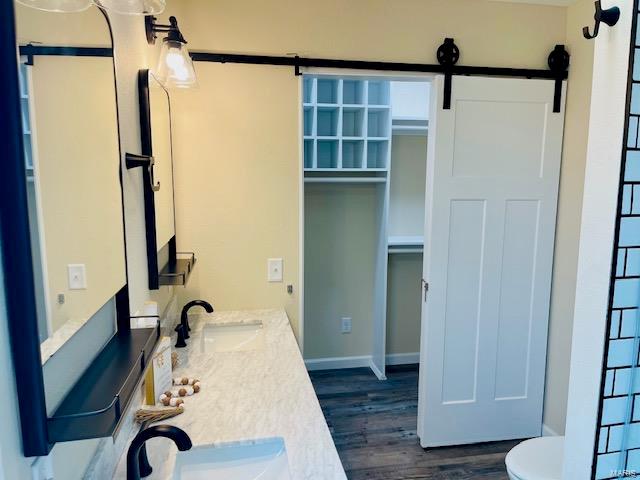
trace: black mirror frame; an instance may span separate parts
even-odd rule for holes
[[[151,107],[149,78],[152,74],[147,68],[138,71],[138,87],[142,158],[147,158],[148,168],[143,168],[143,182],[148,277],[148,286],[150,290],[156,290],[165,285],[185,285],[196,261],[194,253],[190,252],[188,260],[179,260],[178,257],[175,228],[175,195],[173,200],[174,222],[174,234],[168,242],[168,263],[164,266],[159,265],[158,254],[155,201],[154,195],[155,189],[153,177],[153,160]],[[170,135],[172,135],[171,108],[171,102],[169,93],[165,87],[158,83],[165,92],[169,109],[169,115]],[[173,178],[173,143],[171,138],[171,160],[172,182],[170,187],[175,193]],[[129,169],[140,165],[131,163]],[[128,154],[132,160],[134,155]]]
[[[23,453],[24,457],[47,456],[56,442],[109,436],[116,430],[160,335],[160,327],[132,331],[130,325],[128,279],[115,297],[117,320],[117,332],[83,373],[50,418],[47,412],[38,327],[34,273],[31,251],[23,145],[14,4],[10,1],[0,3],[0,51],[0,92],[0,111],[5,112],[0,130],[0,155],[3,173],[0,177],[0,239],[8,329],[21,424]],[[95,55],[82,49],[43,49],[49,55],[78,55]],[[111,35],[112,31],[108,16],[101,10]],[[122,186],[121,161],[118,157],[119,178]],[[115,67],[114,63],[114,90],[115,86]],[[20,322],[10,320],[19,318]],[[124,193],[121,187],[122,201]]]

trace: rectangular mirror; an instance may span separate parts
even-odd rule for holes
[[[151,118],[151,144],[154,160],[155,176],[159,189],[154,192],[156,216],[155,217],[157,250],[160,255],[175,235],[175,222],[174,199],[172,140],[170,101],[168,93],[164,88],[150,72],[148,78],[149,92],[149,102]]]
[[[126,274],[117,105],[110,28],[100,9],[92,8],[80,13],[50,13],[16,4],[16,26],[20,57],[21,99],[29,213],[42,359],[44,363],[93,316],[105,306],[126,283]]]
[[[24,294],[25,312],[22,329],[9,329],[17,383],[25,385],[18,389],[19,403],[31,406],[20,410],[24,456],[46,456],[55,443],[110,436],[116,431],[160,334],[159,326],[131,330],[127,280],[117,100],[110,26],[103,11],[94,6],[80,13],[55,13],[42,11],[16,4],[16,41],[19,51],[18,69],[23,158],[7,158],[7,181],[16,186],[15,215],[19,222],[28,219],[29,232],[16,230],[16,238],[28,233],[30,250],[26,247],[21,258],[26,270],[13,279]]]
[[[147,70],[140,70],[139,75],[139,90],[142,155],[137,163],[128,164],[129,168],[144,166],[143,173],[149,283],[149,288],[154,290],[164,285],[185,285],[195,264],[195,255],[190,252],[185,253],[177,252],[176,244],[172,141],[170,96],[164,86]]]

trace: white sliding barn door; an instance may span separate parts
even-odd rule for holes
[[[560,113],[553,113],[554,82],[549,80],[453,77],[451,110],[442,109],[443,79],[439,76],[434,83],[429,139],[425,248],[423,274],[430,287],[423,305],[420,375],[418,433],[423,447],[449,445],[538,436],[541,430],[551,278],[564,115],[564,102]]]

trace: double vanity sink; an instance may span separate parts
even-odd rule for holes
[[[230,351],[245,351],[263,348],[264,344],[264,326],[261,320],[254,319],[243,322],[233,322],[218,324],[204,324],[202,328],[202,333],[200,336],[200,349],[201,353],[225,352]]]
[[[186,376],[200,379],[201,392],[185,399],[185,413],[159,423],[176,426],[188,434],[194,447],[179,453],[172,441],[162,438],[152,438],[146,442],[148,458],[153,470],[148,479],[207,480],[300,480],[305,479],[342,480],[346,477],[285,312],[281,310],[262,310],[246,312],[224,312],[191,317],[190,337],[187,348],[175,349],[179,360],[173,376]],[[126,463],[122,457],[113,478],[126,478]]]
[[[230,480],[246,480],[250,479],[271,480],[291,480],[285,443],[283,437],[263,439],[252,442],[229,443],[220,445],[204,446],[195,447],[185,452],[178,452],[173,476],[174,480],[208,480],[215,478]],[[264,346],[264,327],[260,319],[246,322],[231,322],[224,324],[203,324],[199,344],[201,353],[240,351],[255,350]]]
[[[213,479],[238,480],[291,480],[288,464],[288,459],[285,444],[283,438],[262,439],[251,443],[232,443],[215,446],[199,446],[177,454],[173,480],[209,480]]]

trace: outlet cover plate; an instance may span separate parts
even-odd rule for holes
[[[70,290],[81,290],[87,288],[86,275],[86,269],[85,264],[68,264],[68,284]]]
[[[268,258],[268,282],[283,282],[283,258]]]

